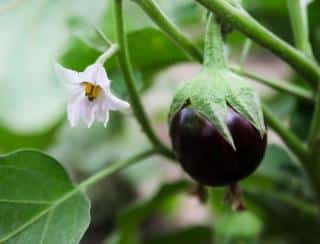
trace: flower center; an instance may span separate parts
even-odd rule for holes
[[[85,87],[85,96],[87,96],[88,100],[91,102],[95,100],[97,98],[101,91],[101,87],[97,85],[95,85],[89,82],[83,82],[83,83]]]

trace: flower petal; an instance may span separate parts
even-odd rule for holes
[[[107,123],[109,122],[109,112],[108,110],[105,114],[104,123],[104,127],[107,127]]]
[[[86,100],[83,104],[83,106],[81,112],[81,116],[83,121],[84,121],[88,128],[89,128],[93,125],[95,118],[95,110],[97,109],[96,104],[93,103]]]
[[[75,84],[82,82],[79,79],[79,73],[73,70],[65,68],[59,64],[57,62],[55,65],[55,69],[56,73],[61,80],[68,83]]]
[[[93,82],[94,84],[98,84],[101,88],[106,89],[108,89],[110,86],[110,81],[104,68],[102,64],[98,63],[96,63],[87,67],[84,71],[80,73],[80,78],[83,82],[87,81],[88,82]]]
[[[79,96],[76,100],[71,103],[68,104],[67,111],[68,119],[70,123],[71,127],[72,127],[76,126],[79,122],[82,115],[81,116],[81,112],[83,109],[84,103],[84,99],[80,97]]]
[[[87,125],[89,129],[92,126],[95,120],[97,109],[98,111],[98,106],[97,104],[93,104],[92,106],[91,104],[91,108],[89,112],[89,121]]]
[[[127,109],[131,106],[130,105],[129,103],[125,101],[120,99],[114,95],[109,91],[106,95],[107,98],[106,98],[108,105],[109,109],[112,110],[122,110]]]

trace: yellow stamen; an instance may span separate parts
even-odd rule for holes
[[[101,87],[97,85],[95,85],[89,82],[83,82],[83,83],[85,87],[85,96],[87,96],[89,101],[93,101],[94,100],[97,98],[101,91]]]

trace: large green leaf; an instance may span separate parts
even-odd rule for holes
[[[173,43],[170,39],[161,32],[154,28],[147,27],[145,28],[130,32],[128,35],[128,45],[132,63],[133,63],[134,67],[140,71],[146,72],[155,71],[175,63],[187,60],[187,56],[177,47]],[[66,51],[61,58],[61,63],[70,68],[81,71],[90,64],[93,63],[100,53],[96,48],[89,46],[82,40],[78,38],[72,38]],[[118,70],[118,66],[116,64],[116,59],[112,58],[107,62],[106,67],[107,71],[112,73]]]
[[[49,244],[78,244],[89,223],[90,218],[89,211],[89,203],[86,197],[75,189],[66,173],[59,163],[52,158],[39,152],[33,151],[21,151],[0,157],[0,243],[15,244],[40,244],[44,243]]]

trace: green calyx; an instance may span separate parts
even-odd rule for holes
[[[260,133],[262,137],[266,132],[260,100],[256,93],[249,84],[247,80],[239,76],[228,69],[225,61],[223,41],[221,35],[220,27],[212,16],[209,17],[205,48],[205,56],[203,69],[198,75],[184,85],[176,94],[171,105],[169,115],[169,123],[176,113],[180,111],[183,107],[187,105],[193,108],[210,121],[230,145],[236,150],[232,136],[226,124],[226,119],[229,105],[231,107],[250,122]]]

